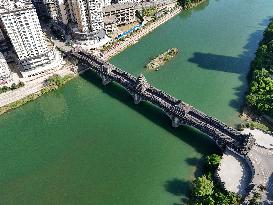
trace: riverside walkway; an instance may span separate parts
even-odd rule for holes
[[[154,87],[148,83],[143,75],[141,75],[137,78],[129,73],[118,68],[111,64],[83,51],[71,51],[68,55],[72,58],[75,64],[79,64],[87,66],[101,77],[104,85],[105,85],[111,82],[115,82],[124,87],[133,97],[135,103],[137,104],[142,101],[147,101],[160,108],[169,116],[172,121],[172,126],[177,127],[180,125],[187,125],[195,128],[206,134],[215,141],[216,144],[224,151],[227,147],[242,156],[245,156],[251,149],[255,142],[255,140],[251,134],[242,134],[233,128],[228,126],[222,122],[198,110],[192,106]]]

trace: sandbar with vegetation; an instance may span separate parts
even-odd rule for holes
[[[155,58],[150,61],[145,67],[149,70],[156,70],[156,71],[160,69],[158,68],[168,62],[178,54],[178,48],[172,48],[170,49],[169,49],[165,52],[161,54]]]

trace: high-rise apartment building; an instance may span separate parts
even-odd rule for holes
[[[66,4],[64,3],[68,0],[32,0],[33,2],[37,1],[36,2],[42,1],[42,3],[44,6],[46,10],[46,12],[45,14],[54,21],[56,22],[60,22],[66,25],[68,22],[68,17],[66,9]]]
[[[59,11],[58,18],[59,21],[66,25],[68,24],[69,16],[68,11],[69,13],[69,8],[68,10],[66,1],[68,0],[56,0],[56,5],[57,3],[56,7],[57,7]]]
[[[2,54],[1,52],[0,54],[0,87],[5,86],[10,86],[13,82],[13,80],[11,76],[11,72],[7,63],[3,55]]]
[[[96,43],[103,39],[104,39],[105,35],[103,17],[102,9],[104,4],[104,0],[68,0],[71,2],[73,15],[74,16],[75,26],[73,29],[74,37],[75,40],[80,41],[84,41],[89,43],[92,44]]]
[[[102,15],[103,0],[76,0],[75,3],[75,13],[76,19],[78,26],[79,31],[84,32],[95,32],[100,31],[103,27],[103,13]]]
[[[14,0],[6,0],[6,3],[2,4],[0,2],[0,20],[4,26],[6,32],[10,39],[18,58],[18,60],[21,66],[22,75],[25,76],[35,75],[42,72],[56,64],[58,56],[56,52],[52,49],[48,48],[45,38],[42,32],[40,24],[35,10],[33,6],[29,1],[25,0],[18,1]]]
[[[45,18],[49,18],[53,20],[54,21],[59,21],[65,24],[67,24],[68,18],[67,20],[67,15],[64,2],[68,0],[31,0],[34,6],[39,17]]]

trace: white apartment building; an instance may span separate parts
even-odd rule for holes
[[[53,19],[56,22],[61,22],[66,25],[67,25],[68,21],[68,16],[66,6],[66,1],[68,0],[42,0],[45,7],[47,11],[49,17]],[[33,0],[36,1],[38,0]]]
[[[7,86],[11,86],[13,82],[13,80],[11,76],[11,72],[7,63],[3,55],[2,54],[1,52],[0,54],[0,87]]]
[[[75,0],[75,5],[74,10],[76,19],[78,26],[79,31],[82,32],[97,32],[101,30],[104,27],[103,22],[103,13],[102,15],[103,0]]]
[[[6,3],[2,4],[0,2],[0,20],[4,26],[6,32],[10,39],[18,58],[18,62],[21,66],[20,70],[24,78],[25,77],[38,74],[57,65],[57,61],[60,61],[60,57],[55,50],[48,48],[48,47],[43,34],[41,28],[36,12],[33,6],[30,2],[23,0],[14,2],[13,0],[6,0]]]
[[[67,6],[66,4],[66,0],[56,0],[57,4],[57,6],[59,9],[59,15],[58,17],[59,21],[60,21],[66,25],[68,24],[69,17],[68,14],[69,11],[66,10],[68,10],[66,6]]]
[[[104,39],[105,35],[102,9],[104,4],[104,0],[68,0],[70,1],[69,5],[71,5],[74,18],[75,27],[73,29],[73,37],[76,41],[78,43],[82,43],[86,45],[90,45],[98,43]]]

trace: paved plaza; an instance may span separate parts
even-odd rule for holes
[[[249,184],[254,184],[258,186],[263,185],[266,189],[262,196],[262,201],[266,204],[273,204],[273,140],[273,136],[256,129],[252,130],[250,129],[246,129],[242,132],[246,134],[249,133],[253,134],[256,141],[255,145],[253,147],[249,152],[247,156],[250,161],[248,165],[246,160],[239,156],[228,150],[224,152],[222,161],[217,172],[217,175],[224,186],[228,190],[240,194],[244,196],[246,194],[245,191]]]

